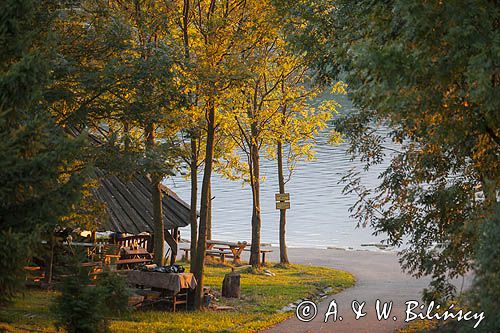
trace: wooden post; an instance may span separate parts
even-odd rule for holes
[[[178,253],[178,245],[180,241],[180,233],[177,227],[175,227],[172,232],[173,232],[173,236],[175,240],[175,246],[176,247],[172,248],[172,254],[170,262],[170,266],[171,265],[175,264],[177,255]]]
[[[226,274],[223,281],[222,290],[222,297],[231,298],[240,298],[240,274],[233,271],[233,272]]]
[[[178,247],[177,236],[174,234],[178,231],[176,227],[172,232],[172,233],[167,230],[164,230],[165,240],[168,244],[171,249],[171,256],[170,265],[172,265],[175,263],[177,254],[178,252]]]

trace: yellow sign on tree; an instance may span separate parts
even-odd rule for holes
[[[278,210],[285,209],[290,209],[290,203],[289,201],[285,202],[286,201],[279,201],[281,202],[276,202],[276,209],[280,209]]]
[[[289,201],[290,199],[290,194],[288,193],[279,193],[275,194],[275,200],[278,201]]]

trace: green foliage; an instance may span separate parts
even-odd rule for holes
[[[63,283],[61,289],[61,294],[57,298],[53,309],[57,319],[57,326],[63,328],[69,333],[82,333],[107,332],[107,324],[105,320],[105,309],[102,308],[105,296],[101,288],[94,286],[89,286],[90,282],[87,270],[79,268],[75,270],[74,274],[66,278]]]
[[[54,313],[56,314],[57,326],[65,328],[69,333],[74,332],[104,332],[108,331],[109,323],[111,317],[122,315],[128,312],[128,299],[129,293],[126,286],[125,277],[113,272],[106,272],[98,277],[97,280],[91,280],[89,274],[88,269],[80,267],[78,258],[74,256],[70,268],[69,276],[64,280],[60,289],[61,293],[57,298],[53,306]]]
[[[2,270],[2,278],[0,293],[2,300],[11,298],[20,285],[21,270],[33,253],[34,247],[39,242],[41,233],[50,232],[63,216],[71,212],[72,204],[79,198],[80,172],[73,170],[73,163],[78,150],[78,142],[67,138],[60,128],[56,126],[47,111],[48,106],[43,98],[44,89],[49,79],[48,65],[50,56],[47,32],[50,25],[49,2],[21,1],[8,1],[0,3],[0,136],[0,215],[1,241],[3,248],[2,255],[12,256],[1,260]]]
[[[175,66],[178,55],[176,46],[172,41],[167,28],[168,21],[162,6],[158,6],[152,1],[144,1],[132,7],[129,3],[111,3],[101,0],[87,0],[80,5],[86,10],[68,10],[55,21],[55,29],[58,34],[57,57],[53,62],[55,81],[47,95],[53,103],[53,113],[60,123],[76,128],[86,130],[101,143],[94,146],[90,153],[92,159],[99,168],[128,178],[136,172],[170,174],[176,165],[178,157],[176,135],[186,98],[179,86],[183,74]],[[150,125],[154,136],[154,145],[147,147],[147,132]]]
[[[337,123],[337,128],[350,141],[353,158],[361,158],[368,168],[390,154],[391,164],[380,176],[381,185],[373,190],[364,187],[356,170],[345,176],[346,192],[358,193],[360,200],[351,210],[361,224],[371,224],[376,231],[388,235],[390,245],[401,245],[406,238],[408,246],[402,253],[402,267],[417,276],[428,275],[433,277],[431,295],[447,297],[452,290],[448,284],[449,279],[463,274],[470,269],[477,243],[479,226],[483,223],[484,213],[495,199],[500,183],[500,139],[498,109],[499,7],[492,1],[449,1],[439,2],[387,1],[381,2],[340,0],[331,5],[321,0],[308,2],[297,0],[289,8],[282,6],[287,15],[297,18],[306,28],[294,30],[296,46],[306,53],[310,51],[306,38],[313,38],[325,52],[309,53],[311,63],[319,68],[330,81],[341,75],[349,85],[349,96],[360,109]],[[385,149],[387,140],[399,144],[396,151]],[[381,125],[391,128],[387,135],[375,130]]]
[[[104,295],[104,297],[102,309],[107,316],[118,316],[128,312],[128,299],[129,293],[127,288],[126,279],[124,276],[113,272],[107,272],[104,276],[100,276],[97,283],[101,291]]]
[[[0,304],[10,300],[22,286],[24,282],[25,273],[23,267],[29,254],[28,251],[28,245],[24,235],[19,233],[14,233],[10,230],[2,230],[0,233],[0,271],[5,273],[0,274]]]
[[[477,267],[474,285],[470,299],[471,305],[476,311],[484,311],[485,315],[485,319],[480,326],[481,330],[487,332],[496,332],[500,331],[500,323],[498,320],[498,309],[500,309],[500,274],[500,205],[497,204],[493,216],[484,222],[480,229],[481,235],[481,241],[478,248],[476,261]]]

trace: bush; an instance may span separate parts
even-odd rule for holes
[[[57,328],[62,327],[69,333],[79,333],[108,332],[108,320],[110,316],[120,315],[128,310],[128,293],[124,278],[115,273],[107,272],[100,276],[94,285],[90,285],[91,281],[87,270],[80,267],[75,263],[73,266],[74,273],[64,280],[61,289],[61,294],[57,299],[54,308],[57,320]]]
[[[497,204],[492,218],[485,221],[482,227],[481,232],[480,246],[478,247],[476,261],[477,267],[475,280],[470,299],[471,306],[477,311],[484,311],[485,318],[478,328],[482,332],[500,332],[500,322],[498,319],[498,311],[500,308],[500,245],[500,205]]]
[[[104,295],[99,287],[95,286],[89,286],[90,282],[87,271],[80,269],[75,274],[66,278],[63,282],[61,289],[61,295],[57,298],[54,310],[57,320],[56,326],[64,328],[69,333],[83,333],[106,332],[107,327],[102,307],[104,299]]]
[[[98,285],[99,289],[103,294],[104,298],[103,302],[104,314],[107,316],[111,316],[120,315],[128,311],[128,298],[130,294],[127,289],[125,278],[113,272],[108,272],[98,280]]]
[[[29,255],[28,245],[26,239],[26,235],[20,233],[16,233],[9,231],[0,231],[0,272],[2,272],[0,275],[0,304],[10,301],[17,291],[21,288],[24,283],[25,272],[23,268],[26,265]]]

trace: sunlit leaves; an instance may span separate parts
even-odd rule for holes
[[[382,186],[367,192],[358,181],[358,176],[349,177],[347,190],[360,192],[360,200],[352,210],[360,221],[371,223],[376,230],[388,234],[390,244],[399,245],[403,237],[407,237],[409,248],[403,252],[403,267],[417,275],[433,275],[435,287],[444,288],[445,278],[465,272],[469,268],[479,225],[488,201],[475,201],[480,188],[493,202],[497,197],[500,180],[498,171],[500,167],[500,139],[498,109],[498,55],[499,49],[498,6],[492,1],[463,2],[457,1],[424,2],[406,1],[359,1],[341,0],[331,4],[321,0],[309,2],[299,1],[287,2],[276,0],[291,17],[306,23],[292,37],[296,47],[308,53],[312,64],[322,71],[322,78],[335,81],[339,72],[349,85],[350,98],[361,109],[337,124],[337,128],[343,132],[351,143],[350,153],[364,161],[367,168],[381,161],[384,156],[384,142],[388,139],[400,144],[398,151],[391,151],[392,159],[389,168],[381,174]],[[391,132],[383,136],[374,129],[381,125],[391,127]],[[326,18],[319,13],[317,7],[322,7],[328,14]]]

